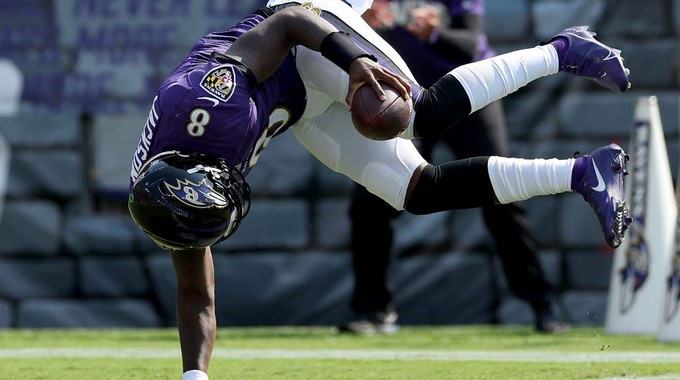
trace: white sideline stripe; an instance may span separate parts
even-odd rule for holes
[[[635,363],[680,363],[680,352],[595,352],[591,353],[548,351],[435,351],[389,350],[294,350],[272,349],[217,349],[213,352],[213,358],[232,359],[339,359],[362,360],[414,360],[447,361],[518,362],[546,362],[591,363],[626,362]],[[15,349],[0,349],[0,358],[38,358],[59,357],[82,358],[147,359],[180,358],[180,351],[176,349],[158,349],[146,348],[132,349],[96,348],[19,348]]]

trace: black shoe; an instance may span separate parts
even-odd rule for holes
[[[339,326],[339,332],[351,333],[359,335],[372,335],[379,333],[389,335],[397,333],[400,328],[396,322],[398,318],[398,314],[392,310],[389,311],[358,314],[356,318],[346,324]]]
[[[538,332],[552,334],[563,334],[568,332],[571,328],[570,324],[557,316],[553,310],[555,308],[551,305],[545,305],[545,306],[534,308],[535,316],[535,330]]]

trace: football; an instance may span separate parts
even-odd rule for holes
[[[411,99],[405,100],[396,89],[386,83],[380,82],[387,98],[382,102],[369,85],[364,85],[356,92],[354,96],[351,115],[353,123],[358,132],[369,139],[378,140],[387,140],[395,137],[407,128],[412,107],[411,103]]]

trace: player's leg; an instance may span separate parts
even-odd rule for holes
[[[309,118],[304,118],[297,122],[292,128],[296,137],[314,156],[331,169],[345,175],[385,201],[392,207],[398,210],[404,210],[404,203],[411,179],[416,169],[426,163],[411,141],[399,138],[383,141],[370,140],[360,135],[352,125],[351,117],[344,103],[334,102],[321,112],[322,103],[315,103],[315,99],[322,98],[321,94],[309,89],[308,96],[311,102],[310,107],[319,115]]]
[[[511,203],[538,196],[574,191],[580,192],[595,211],[608,244],[614,247],[619,245],[630,220],[623,196],[623,179],[627,157],[621,148],[614,144],[599,149],[586,156],[561,160],[507,158],[498,156],[478,157],[436,165],[427,164],[410,141],[400,138],[384,141],[375,141],[364,138],[351,125],[351,118],[343,103],[334,102],[318,116],[300,120],[293,128],[296,137],[310,152],[331,169],[346,175],[399,210],[406,209],[416,215],[454,209],[486,206],[498,203]],[[316,95],[311,91],[310,100]]]
[[[547,280],[538,258],[536,241],[530,230],[528,221],[521,203],[514,203],[482,207],[482,211],[485,224],[495,243],[495,250],[498,255],[511,292],[518,298],[527,302],[534,311],[536,330],[559,333],[564,331],[569,327],[557,315],[556,308],[553,304],[554,295],[550,284]],[[465,158],[477,156],[507,156],[507,142],[505,117],[501,101],[496,101],[465,118],[453,128],[441,135],[441,139],[455,154],[457,158]],[[429,157],[423,152],[424,158]]]
[[[340,328],[363,334],[378,332],[395,332],[396,313],[391,306],[391,291],[387,277],[392,243],[392,231],[390,220],[397,216],[403,207],[403,198],[406,193],[406,187],[415,169],[424,162],[410,142],[400,139],[382,142],[366,139],[354,129],[344,101],[348,84],[348,75],[316,52],[299,47],[296,51],[296,64],[308,92],[308,102],[303,119],[293,129],[297,137],[305,147],[330,168],[346,175],[358,183],[352,199],[350,217],[352,232],[351,248],[355,281],[351,307],[357,314],[356,319]],[[353,12],[338,2],[333,2],[330,6],[341,11],[324,12],[324,17],[330,17],[333,23],[343,30],[361,31],[374,38],[381,48],[373,48],[377,53],[380,49],[393,53],[394,61],[381,54],[376,54],[383,64],[407,77],[411,75],[401,57]],[[336,102],[331,108],[327,107],[330,102]],[[343,19],[338,18],[336,14],[344,14]],[[403,157],[404,162],[394,158]]]
[[[375,307],[381,307],[370,320],[358,319],[354,331],[369,334],[377,330],[387,333],[395,332],[396,313],[388,307],[391,299],[387,276],[392,237],[390,221],[402,208],[412,175],[425,161],[416,150],[411,141],[399,138],[385,141],[375,141],[362,137],[351,125],[351,117],[343,103],[334,102],[321,113],[321,102],[312,102],[311,107],[320,114],[314,117],[301,120],[292,127],[296,138],[323,163],[334,171],[344,174],[372,193],[352,205],[353,237],[353,254],[357,285],[352,305],[356,311],[370,313]],[[310,89],[309,98],[315,100],[317,93]],[[360,214],[364,211],[370,214],[366,220]],[[379,236],[373,235],[377,228]],[[371,230],[370,237],[364,234]]]
[[[343,103],[334,102],[321,112],[323,96],[310,89],[311,108],[317,116],[301,120],[292,127],[296,138],[323,163],[333,170],[346,175],[371,193],[359,191],[367,196],[356,199],[352,206],[353,236],[353,254],[357,285],[352,307],[360,313],[375,313],[358,318],[352,330],[359,333],[371,333],[377,331],[388,333],[396,332],[397,313],[390,307],[391,295],[387,275],[392,239],[392,231],[389,221],[402,210],[409,183],[416,169],[425,163],[411,141],[399,138],[385,141],[375,141],[362,137],[351,125],[351,117]],[[370,230],[370,236],[365,234]]]
[[[442,165],[426,165],[418,177],[408,196],[405,208],[416,215],[458,208],[487,206],[496,202],[504,204],[525,200],[537,196],[554,194],[572,191],[579,192],[595,212],[601,225],[606,242],[613,247],[620,245],[625,230],[631,221],[625,204],[623,190],[623,179],[627,157],[618,145],[613,144],[594,150],[591,154],[572,159],[523,159],[492,156],[453,161]]]
[[[353,268],[355,276],[355,287],[351,303],[352,309],[359,313],[366,313],[378,311],[384,311],[391,302],[391,290],[388,285],[387,272],[392,247],[393,233],[391,221],[401,213],[362,186],[357,185],[353,192],[349,211],[351,223],[351,248],[353,260]]]
[[[356,184],[352,196],[349,211],[351,226],[351,237],[352,269],[354,276],[354,286],[350,306],[354,313],[353,319],[348,323],[342,326],[340,330],[363,334],[371,334],[376,332],[389,333],[397,332],[398,328],[396,324],[397,314],[392,304],[392,290],[388,274],[392,249],[393,233],[391,221],[401,213],[362,186]]]
[[[568,28],[558,34],[548,43],[544,45],[512,52],[458,67],[443,77],[434,85],[420,94],[415,103],[416,114],[414,127],[416,136],[436,135],[458,122],[462,117],[510,94],[534,80],[562,71],[585,77],[611,90],[622,92],[630,87],[628,80],[629,69],[625,68],[619,51],[604,45],[593,38],[594,34],[587,31],[585,27]]]
[[[509,290],[517,298],[523,300],[531,307],[534,317],[535,331],[560,334],[568,331],[570,327],[563,316],[557,303],[557,299],[540,263],[534,237],[530,231],[528,222],[523,207],[516,203],[511,204],[483,207],[484,221],[496,244],[495,245],[502,269],[506,277]]]
[[[345,174],[358,184],[352,202],[351,208],[353,269],[355,276],[355,287],[351,304],[352,309],[362,317],[342,328],[352,328],[360,333],[369,333],[395,325],[396,313],[390,310],[391,292],[387,276],[392,242],[392,231],[390,222],[403,208],[403,202],[409,181],[413,173],[424,161],[409,141],[398,139],[387,141],[375,141],[364,138],[352,126],[350,115],[344,102],[348,85],[348,75],[316,52],[303,48],[296,48],[296,65],[308,91],[308,102],[303,119],[292,128],[299,141],[323,163],[333,170]],[[366,34],[357,42],[365,48],[369,45],[382,64],[406,77],[412,77],[405,63],[392,47],[386,43],[353,11],[339,1],[315,3],[325,7],[323,15],[340,29],[352,32],[353,36]],[[367,39],[375,40],[378,46],[366,43]],[[393,58],[388,57],[381,52],[388,51]],[[372,235],[367,238],[364,234],[370,230]]]

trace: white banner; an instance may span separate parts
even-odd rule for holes
[[[664,305],[660,327],[656,338],[661,341],[680,341],[680,213],[679,211],[674,235],[673,245],[670,250],[670,256],[666,274]],[[680,174],[676,184],[676,202],[680,200]]]
[[[636,105],[634,122],[629,153],[631,157],[628,167],[630,174],[626,179],[626,197],[633,219],[622,245],[615,252],[609,292],[607,315],[605,326],[606,332],[614,334],[657,334],[662,316],[665,290],[671,251],[673,244],[677,213],[677,207],[665,140],[656,97],[640,97]]]

